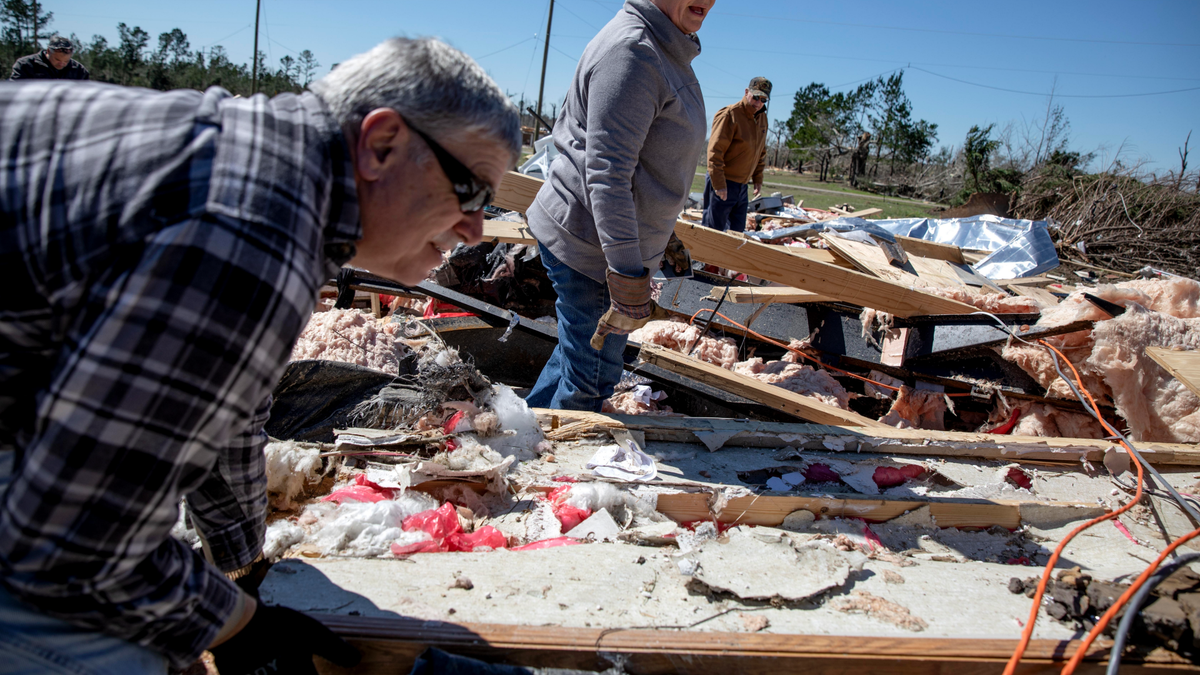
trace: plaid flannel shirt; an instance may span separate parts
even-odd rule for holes
[[[249,564],[262,548],[266,503],[263,427],[271,393],[314,306],[317,290],[351,255],[361,233],[353,172],[345,139],[321,100],[311,93],[234,100],[226,90],[156,92],[98,84],[0,83],[0,440],[0,464],[14,464],[6,482],[0,475],[0,582],[8,591],[49,615],[151,647],[181,666],[199,656],[233,612],[238,590],[222,573]],[[216,567],[169,535],[183,495]]]

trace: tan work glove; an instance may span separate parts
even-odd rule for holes
[[[691,269],[692,263],[692,259],[688,250],[677,236],[672,232],[664,253],[664,257],[673,267],[676,273],[679,274]]]
[[[592,348],[598,351],[603,348],[606,336],[610,334],[625,335],[643,326],[651,320],[666,319],[671,315],[651,300],[651,282],[652,276],[649,271],[644,269],[642,275],[638,277],[624,275],[610,269],[605,273],[611,300],[610,308],[601,318],[590,342]]]

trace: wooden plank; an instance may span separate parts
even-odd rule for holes
[[[957,264],[966,264],[961,249],[957,246],[904,236],[895,236],[897,240],[905,251],[911,255],[942,260]]]
[[[678,418],[618,415],[562,410],[536,409],[539,419],[548,431],[552,420],[558,419],[558,428],[547,433],[553,440],[567,440],[587,434],[604,433],[607,428],[625,428],[644,432],[648,441],[702,443],[699,434],[718,434],[729,437],[725,445],[731,447],[786,448],[883,453],[910,456],[976,458],[1018,462],[1029,461],[1077,464],[1082,458],[1094,462],[1103,461],[1105,451],[1114,444],[1104,440],[1017,436],[945,431],[905,430],[888,427],[863,428],[850,426],[771,422],[718,418]],[[1154,465],[1200,466],[1200,445],[1151,442],[1138,443],[1139,451]]]
[[[362,651],[363,661],[353,669],[343,669],[316,658],[317,670],[323,675],[378,675],[409,672],[420,653],[432,646],[456,654],[491,662],[535,668],[560,668],[597,672],[610,668],[615,658],[626,672],[644,675],[705,675],[716,672],[752,675],[841,675],[845,673],[876,673],[882,675],[945,675],[949,673],[1000,674],[1016,646],[1017,640],[779,634],[693,630],[588,628],[464,623],[454,623],[405,617],[367,617],[323,614],[309,614]],[[1057,673],[1078,647],[1079,641],[1031,640],[1017,673],[1024,675]],[[1144,656],[1131,654],[1122,661],[1123,673],[1163,673],[1197,669],[1180,657],[1163,649]],[[1100,674],[1112,642],[1102,639],[1093,644],[1077,673]]]
[[[886,426],[851,411],[844,410],[760,381],[655,345],[646,344],[641,347],[639,360],[747,398],[803,419],[821,423],[868,427]]]
[[[1044,308],[1053,307],[1061,302],[1060,298],[1043,288],[1033,286],[1011,285],[1006,287],[1015,294],[1031,298],[1038,302]]]
[[[493,205],[510,210],[525,213],[533,202],[544,181],[533,177],[510,171],[505,174],[493,200]]]
[[[917,277],[903,269],[892,266],[888,261],[883,251],[877,246],[867,244],[842,238],[828,233],[820,235],[831,250],[849,262],[861,272],[897,283],[911,286],[917,283]]]
[[[675,232],[696,259],[796,288],[813,292],[847,302],[888,312],[903,317],[936,314],[964,314],[976,311],[974,307],[860,273],[813,261],[795,252],[807,250],[769,246],[678,220]]]
[[[804,303],[833,301],[833,298],[808,291],[793,288],[781,287],[729,287],[727,296],[723,287],[714,287],[710,293],[709,298],[718,302],[724,295],[726,302],[737,304],[782,303]]]
[[[864,272],[902,284],[964,290],[971,293],[979,293],[988,290],[997,293],[1001,292],[989,280],[967,269],[957,268],[950,262],[940,259],[909,255],[908,262],[902,266],[892,265],[880,247],[823,233],[822,237],[833,250],[848,259],[853,259]],[[964,280],[964,275],[973,278],[978,285],[973,287]]]
[[[523,244],[532,245],[538,243],[525,223],[499,220],[485,220],[483,226],[483,242],[497,240],[502,243]]]
[[[859,211],[848,211],[840,209],[836,207],[830,207],[829,211],[839,214],[840,216],[865,218],[883,213],[882,209],[876,208],[870,208]]]
[[[1194,393],[1200,396],[1200,352],[1194,351],[1183,351],[1151,346],[1146,348],[1146,354]]]
[[[657,496],[656,509],[677,522],[685,523],[716,518],[717,522],[775,527],[782,524],[788,514],[805,509],[818,517],[839,517],[858,518],[875,523],[887,522],[913,510],[927,506],[938,527],[975,528],[983,529],[998,526],[1011,530],[1018,529],[1025,521],[1023,509],[1034,511],[1035,522],[1067,522],[1095,517],[1103,514],[1106,510],[1094,504],[1054,502],[1026,502],[1002,500],[855,498],[838,498],[830,496],[813,496],[755,495],[730,499],[718,514],[711,513],[710,492],[676,493],[662,493]]]

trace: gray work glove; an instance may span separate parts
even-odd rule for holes
[[[610,308],[601,318],[590,342],[593,349],[602,350],[606,336],[610,334],[625,335],[643,326],[652,320],[669,318],[670,314],[651,300],[651,281],[653,277],[648,270],[643,269],[643,274],[638,277],[627,276],[610,269],[605,273],[611,301]]]
[[[688,250],[677,236],[672,232],[664,253],[664,257],[673,267],[677,274],[681,274],[691,269],[692,265],[692,259]]]

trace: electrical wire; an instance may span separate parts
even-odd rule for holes
[[[1020,640],[1004,670],[1004,675],[1013,675],[1032,638],[1042,600],[1056,564],[1069,542],[1081,532],[1101,522],[1117,518],[1141,501],[1145,479],[1143,465],[1138,456],[1132,452],[1130,456],[1137,469],[1137,492],[1133,500],[1113,511],[1085,522],[1068,533],[1055,548],[1046,564],[1034,595],[1029,617],[1022,632]],[[1056,372],[1085,407],[1114,435],[1121,436],[1098,413],[1098,407],[1082,383],[1082,378],[1068,358],[1044,340],[1039,340],[1040,345],[1050,353]],[[1012,338],[1031,346],[1038,346],[1018,336],[993,313],[980,311],[972,314],[991,317]],[[1070,367],[1079,388],[1066,377],[1060,366],[1059,357]],[[1085,394],[1094,407],[1089,407],[1084,398]]]
[[[1119,94],[1077,95],[1054,93],[1055,98],[1074,98],[1097,99],[1120,98],[1130,98],[1162,95],[1195,91],[1200,90],[1200,86],[1182,89],[1164,91],[1127,94]],[[1038,92],[1010,89],[968,81],[944,75],[913,65],[911,69],[926,73],[937,77],[973,86],[1011,93],[1040,96],[1044,97],[1048,94],[1044,91]]]
[[[1200,528],[1184,535],[1168,546],[1113,604],[1101,617],[1093,629],[1089,632],[1061,672],[1062,675],[1071,675],[1082,661],[1087,651],[1107,625],[1120,609],[1125,606],[1133,595],[1139,591],[1162,562],[1181,545],[1200,535]]]
[[[1115,675],[1119,672],[1120,664],[1128,634],[1137,615],[1150,592],[1181,567],[1194,561],[1200,559],[1200,553],[1192,553],[1180,557],[1158,570],[1131,600],[1114,636],[1114,640],[1110,653],[1106,675]]]

